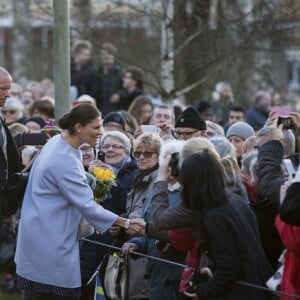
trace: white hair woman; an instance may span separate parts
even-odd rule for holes
[[[5,123],[8,125],[10,125],[17,122],[20,123],[24,123],[25,120],[24,115],[24,107],[20,100],[16,98],[14,98],[10,97],[6,99],[5,104],[4,104],[2,109],[2,113],[5,118]]]

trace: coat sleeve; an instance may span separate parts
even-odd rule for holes
[[[236,238],[236,234],[230,219],[225,215],[221,213],[207,213],[203,220],[203,225],[207,234],[209,251],[212,258],[214,266],[213,275],[214,277],[208,282],[198,285],[196,289],[196,292],[199,299],[216,298],[226,294],[227,290],[233,285],[235,280],[237,280],[241,270],[241,258],[239,255],[240,250],[238,246],[238,242]]]
[[[299,199],[300,193],[300,183],[298,182],[294,182],[287,190],[286,195],[284,200],[281,206],[279,211],[281,219],[286,223],[292,225],[300,226],[300,203]]]
[[[152,197],[152,208],[153,224],[160,230],[164,230],[180,228],[185,227],[193,227],[197,225],[199,217],[198,213],[187,208],[181,203],[173,207],[169,207],[168,196],[168,191],[167,182],[159,181],[154,183]]]
[[[294,251],[299,254],[300,251],[300,227],[298,226],[294,226],[287,224],[281,220],[279,216],[276,217],[275,223],[276,227],[285,246],[290,250]]]
[[[67,201],[72,205],[82,214],[85,219],[102,233],[108,230],[115,222],[118,216],[115,214],[105,209],[100,205],[95,202],[92,191],[88,185],[85,177],[78,170],[78,168],[70,168],[62,174],[57,181],[60,190],[64,196]]]
[[[279,208],[280,188],[284,181],[284,177],[281,168],[281,162],[283,158],[283,148],[280,142],[276,140],[273,140],[266,143],[259,147],[258,160],[258,167],[257,171],[259,186],[261,193],[266,197],[275,203]]]

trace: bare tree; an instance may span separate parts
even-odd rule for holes
[[[299,1],[293,0],[187,0],[178,1],[170,0],[126,1],[114,0],[108,1],[72,0],[71,15],[72,32],[74,37],[88,38],[94,46],[94,58],[99,62],[100,45],[105,41],[113,42],[119,47],[118,59],[125,65],[137,65],[145,71],[146,77],[146,90],[162,95],[165,100],[184,94],[191,100],[202,97],[209,99],[209,92],[217,80],[228,80],[233,84],[237,99],[244,102],[246,90],[270,86],[276,84],[273,75],[273,53],[282,53],[285,46],[284,40],[291,35],[296,25],[290,21],[299,18]],[[51,12],[47,18],[47,13],[42,11],[48,8],[44,1],[33,0],[36,4],[35,9],[40,9],[39,16],[52,20]],[[15,0],[16,4],[25,2]],[[287,23],[289,27],[288,35],[286,28]]]
[[[72,39],[90,39],[90,33],[91,11],[91,5],[90,0],[73,0],[72,3],[71,18],[72,22],[71,27],[71,35]]]

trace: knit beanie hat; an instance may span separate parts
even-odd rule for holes
[[[53,119],[49,119],[51,120],[48,120],[46,124],[42,129],[42,131],[46,133],[47,134],[48,134],[52,137],[63,132],[62,131],[59,127],[58,128],[55,124],[55,120]]]
[[[40,124],[38,125],[42,128],[46,125],[46,121],[43,118],[39,117],[32,117],[28,119],[27,119],[24,124],[25,125],[29,122],[34,122],[38,124]]]
[[[111,112],[109,113],[104,117],[103,122],[104,127],[105,125],[106,124],[110,122],[114,122],[117,123],[121,125],[123,130],[125,130],[125,122],[123,117],[117,112]]]
[[[200,130],[206,130],[206,124],[199,113],[192,107],[189,107],[185,109],[177,119],[175,123],[175,128],[181,127],[185,127],[192,128]]]
[[[244,140],[248,139],[247,138],[255,135],[255,131],[254,130],[248,123],[242,122],[236,122],[229,127],[227,133],[226,132],[226,137],[228,138],[231,136],[237,136],[243,139]]]

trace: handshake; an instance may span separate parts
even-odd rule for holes
[[[143,236],[145,235],[146,223],[143,218],[136,218],[132,219],[128,219],[129,221],[129,228],[124,230],[129,235],[133,237],[134,236]],[[120,231],[120,227],[118,226],[112,226],[109,230],[110,234],[113,235],[118,235]]]

